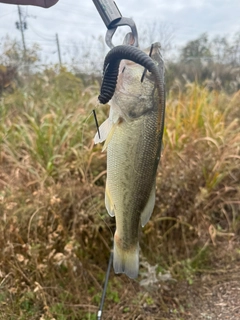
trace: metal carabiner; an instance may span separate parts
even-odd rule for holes
[[[99,13],[107,28],[108,29],[105,37],[105,41],[111,50],[114,46],[112,42],[112,38],[114,34],[119,26],[128,26],[132,29],[131,30],[134,40],[131,44],[132,45],[138,47],[138,34],[136,26],[134,22],[131,18],[127,18],[123,17],[122,16],[114,0],[93,0],[94,3]]]
[[[114,23],[113,23],[111,28],[107,30],[106,36],[105,37],[105,41],[108,46],[112,49],[114,46],[112,42],[112,38],[114,34],[119,26],[128,26],[132,29],[131,30],[134,40],[134,42],[130,44],[137,47],[139,46],[138,41],[138,34],[136,26],[134,22],[131,18],[127,18],[123,17],[121,19]]]

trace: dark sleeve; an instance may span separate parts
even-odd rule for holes
[[[29,5],[38,6],[42,7],[47,8],[52,6],[58,2],[58,0],[0,0],[0,3],[14,4],[19,5]]]

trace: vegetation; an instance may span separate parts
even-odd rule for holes
[[[239,76],[240,64],[240,32],[237,32],[234,36],[229,38],[217,36],[211,40],[206,33],[196,39],[189,42],[181,49],[179,56],[175,61],[170,60],[168,64],[168,79],[167,79],[169,87],[175,86],[183,88],[187,82],[191,82],[196,81],[201,84],[205,85],[210,89],[219,90],[223,89],[229,93],[233,93],[240,89],[240,80]]]
[[[94,81],[86,86],[81,79],[64,68],[59,71],[52,68],[39,73],[34,73],[25,78],[9,92],[3,92],[0,99],[0,242],[2,249],[0,253],[0,313],[4,319],[94,319],[99,304],[112,241],[114,220],[107,215],[104,205],[104,198],[106,174],[106,157],[99,146],[93,145],[93,137],[96,130],[91,110],[96,107],[96,100],[99,90],[99,83]],[[151,220],[142,231],[141,244],[141,276],[134,282],[123,275],[117,276],[111,273],[105,308],[106,319],[132,319],[160,305],[162,311],[167,308],[158,285],[160,274],[168,275],[171,281],[186,279],[189,284],[193,283],[195,275],[212,269],[215,262],[215,253],[225,241],[234,242],[240,236],[240,125],[240,90],[230,93],[190,81],[183,87],[172,86],[169,90],[167,100],[166,125],[164,135],[164,147],[157,177],[157,192],[156,205]],[[97,107],[98,122],[102,122],[107,117],[108,107]],[[152,284],[150,270],[154,270],[154,280]],[[174,308],[173,314],[178,313]]]

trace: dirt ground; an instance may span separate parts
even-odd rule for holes
[[[153,318],[149,317],[149,319],[177,319],[202,320],[206,319],[219,320],[240,320],[240,247],[236,242],[233,246],[229,245],[223,244],[223,250],[218,247],[219,259],[214,262],[215,271],[214,269],[200,273],[196,277],[191,285],[186,281],[176,283],[176,284],[169,287],[167,292],[163,292],[163,299],[169,311],[164,312],[164,316],[157,315]],[[216,259],[218,255],[216,254]]]
[[[169,314],[165,316],[165,319],[189,319],[193,320],[213,319],[211,320],[219,319],[226,320],[224,319],[240,320],[240,267],[239,265],[234,268],[223,273],[220,271],[200,277],[191,286],[186,283],[178,283],[175,288],[175,292],[173,300],[177,306],[174,310],[180,309],[179,312],[179,316],[171,315],[171,309],[169,310]],[[162,319],[160,317],[155,319]]]
[[[105,310],[102,319],[124,319],[147,320],[166,320],[170,319],[179,320],[240,320],[240,238],[238,241],[230,242],[226,242],[218,245],[212,258],[213,264],[211,268],[206,270],[201,270],[195,274],[191,285],[187,280],[172,282],[158,283],[158,289],[153,292],[149,289],[149,296],[152,300],[151,303],[145,303],[146,299],[135,308],[131,306],[128,312],[120,314],[129,304],[127,297],[121,298],[121,302],[111,310]],[[143,295],[148,295],[147,290]]]

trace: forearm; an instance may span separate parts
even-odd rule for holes
[[[29,5],[38,6],[42,7],[47,8],[52,6],[58,2],[58,0],[0,0],[0,3],[14,4],[17,5]]]

